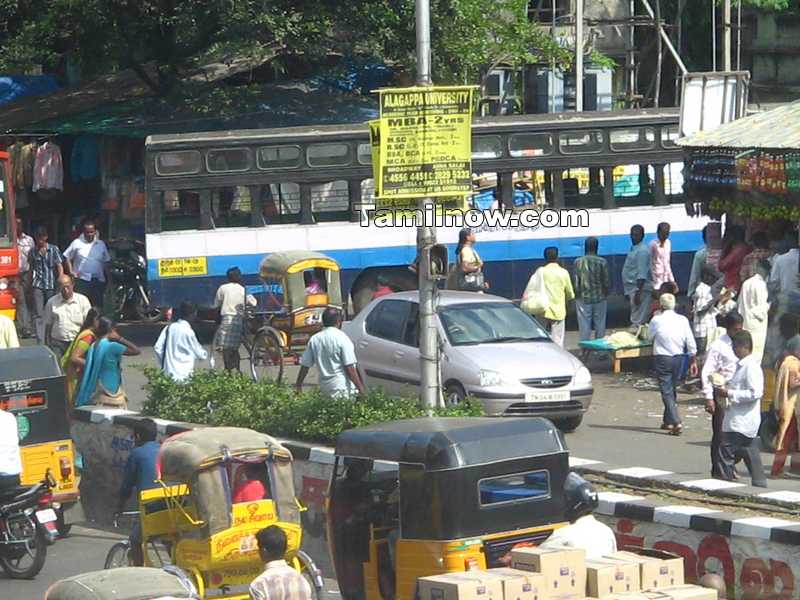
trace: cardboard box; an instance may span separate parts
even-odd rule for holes
[[[717,600],[717,594],[716,590],[704,588],[693,585],[681,585],[658,590],[644,591],[636,593],[622,593],[609,595],[603,600]]]
[[[495,577],[485,576],[486,571],[471,571],[424,577],[418,579],[419,594],[420,600],[503,600],[503,587],[499,578]]]
[[[604,598],[612,594],[623,592],[636,592],[640,590],[639,579],[639,567],[637,563],[611,558],[602,558],[604,559],[590,560],[586,561],[587,577],[587,596],[595,598]]]
[[[640,566],[640,588],[644,590],[660,589],[666,587],[683,585],[685,583],[683,557],[667,552],[647,549],[638,549],[640,550],[619,552],[609,555],[611,557],[636,563]]]
[[[487,570],[488,574],[500,577],[502,578],[504,596],[504,600],[546,600],[546,587],[544,574],[536,573],[510,568],[496,568]]]
[[[586,584],[585,551],[581,549],[549,549],[533,547],[527,547],[512,550],[512,568],[530,572],[541,573],[545,578],[545,591],[544,598],[549,600],[558,599],[570,596],[585,596]]]

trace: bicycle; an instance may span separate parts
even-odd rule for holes
[[[111,569],[115,568],[136,566],[132,552],[132,547],[130,539],[126,538],[115,543],[109,550],[106,556],[104,565],[104,569]],[[159,544],[156,540],[150,540],[148,544],[148,548],[150,552],[149,557],[154,555],[159,566],[163,567],[171,564],[169,548],[163,543]],[[139,511],[125,511],[114,515],[113,525],[115,529],[120,529],[119,522],[120,517],[138,518],[140,514]],[[162,552],[166,554],[166,558],[162,556]],[[152,564],[156,564],[155,561],[150,560]]]

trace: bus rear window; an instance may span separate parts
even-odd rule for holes
[[[503,152],[503,145],[499,136],[483,136],[477,137],[473,136],[472,141],[472,159],[478,159],[497,158],[502,156]]]
[[[513,157],[545,156],[553,153],[553,138],[551,134],[521,134],[511,136],[509,140],[509,153]]]
[[[299,147],[295,146],[271,146],[259,148],[257,152],[257,167],[263,170],[285,168],[296,168],[301,166],[301,151]]]
[[[490,506],[505,503],[545,499],[550,497],[550,490],[549,473],[545,470],[539,470],[483,479],[478,483],[481,506]]]
[[[612,151],[623,151],[648,150],[655,147],[655,130],[652,128],[641,128],[617,129],[611,131],[610,136],[610,146]]]
[[[208,171],[211,173],[234,172],[238,172],[247,171],[250,167],[250,151],[246,148],[231,148],[227,149],[213,149],[208,151],[206,159]]]
[[[155,168],[157,174],[162,176],[185,175],[200,173],[202,162],[200,152],[192,150],[185,151],[165,152],[157,154],[156,159]]]

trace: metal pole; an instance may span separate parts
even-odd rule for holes
[[[584,4],[583,0],[576,0],[575,21],[575,68],[576,112],[582,112],[584,104],[583,101],[583,95],[584,83],[583,79],[584,69],[583,40],[583,33],[584,23],[583,14]]]
[[[420,334],[419,339],[421,387],[421,397],[422,403],[429,413],[439,405],[441,396],[438,383],[438,335],[434,303],[435,285],[430,273],[430,249],[436,242],[436,232],[432,222],[428,228],[424,222],[418,223],[417,242]],[[428,86],[432,84],[431,73],[430,9],[429,0],[416,0],[417,85]],[[418,208],[422,216],[429,214],[428,207],[435,206],[432,198],[419,198]]]
[[[661,0],[655,0],[655,19],[657,31],[657,54],[657,67],[655,80],[654,101],[654,106],[658,108],[660,104],[660,94],[663,60],[663,39],[661,35],[662,28],[661,5]]]
[[[687,69],[677,50],[676,50],[664,28],[662,27],[659,29],[661,37],[675,60],[679,68],[684,75],[688,73]],[[647,0],[642,0],[642,4],[645,8],[651,18],[655,18],[655,13]]]
[[[738,0],[738,5],[737,30],[737,71],[741,71],[741,49],[742,27],[742,0]]]
[[[724,70],[729,73],[732,70],[731,63],[732,48],[731,43],[731,0],[725,0],[723,8],[723,42],[724,64]]]
[[[715,73],[717,70],[717,51],[716,28],[716,0],[712,0],[711,4],[712,14],[712,69]]]

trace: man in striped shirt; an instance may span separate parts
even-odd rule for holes
[[[251,583],[249,591],[251,600],[312,600],[312,591],[310,585],[302,575],[285,561],[285,556],[287,548],[287,538],[285,533],[279,526],[273,525],[259,531],[256,536],[261,558],[266,563],[264,572]]]

